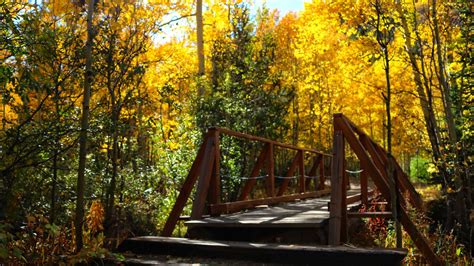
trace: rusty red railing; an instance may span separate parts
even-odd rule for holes
[[[238,132],[223,128],[209,128],[207,133],[181,189],[179,194],[162,232],[162,236],[171,236],[174,229],[196,183],[197,185],[191,212],[191,219],[201,219],[205,213],[215,216],[225,213],[231,213],[261,205],[267,205],[325,195],[331,193],[325,186],[325,171],[324,160],[332,156],[313,149],[308,149]],[[238,138],[262,143],[263,147],[258,156],[249,177],[244,183],[237,201],[231,202],[221,202],[220,151],[220,141],[221,135],[225,135]],[[275,147],[297,151],[284,177],[291,177],[298,171],[297,185],[298,185],[297,193],[286,195],[285,193],[288,189],[290,178],[284,178],[278,185],[275,181]],[[266,198],[248,199],[257,182],[257,177],[265,165],[267,174],[264,179]],[[310,191],[311,180],[316,183],[316,179],[306,177],[315,177],[319,170],[318,184],[314,184],[314,190]],[[308,176],[305,175],[306,162],[312,162],[309,168]],[[313,160],[304,159],[311,156]]]

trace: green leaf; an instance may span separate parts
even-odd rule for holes
[[[8,258],[8,251],[5,247],[1,246],[0,247],[0,258],[4,259]]]

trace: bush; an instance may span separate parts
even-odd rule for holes
[[[426,183],[429,179],[430,176],[428,171],[429,163],[428,159],[426,159],[418,155],[411,159],[410,164],[410,176],[413,181],[418,182]]]

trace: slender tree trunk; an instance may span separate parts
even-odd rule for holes
[[[387,126],[387,146],[388,164],[387,169],[388,173],[388,177],[391,183],[391,199],[392,211],[395,223],[396,237],[396,244],[397,248],[402,248],[402,236],[401,225],[398,216],[399,201],[397,193],[398,189],[397,178],[395,171],[394,160],[392,152],[392,133],[391,110],[391,86],[389,74],[390,74],[390,68],[389,60],[388,47],[383,47],[385,66],[385,71],[387,90],[387,94],[385,100],[386,104]]]
[[[446,67],[447,63],[443,52],[439,30],[439,26],[437,14],[437,4],[436,0],[432,0],[432,6],[434,42],[436,45],[436,51],[438,67],[437,70],[445,116],[448,131],[449,141],[451,145],[451,151],[455,156],[454,175],[450,181],[454,185],[455,195],[448,195],[448,203],[454,205],[452,210],[448,214],[448,216],[454,216],[460,226],[460,230],[458,231],[458,235],[463,242],[468,242],[471,234],[469,216],[470,196],[465,186],[469,184],[465,180],[464,174],[462,170],[463,167],[461,158],[463,157],[461,153],[463,151],[457,149],[458,142],[458,138],[456,130],[456,122],[454,117],[451,93],[451,88]],[[452,221],[455,219],[451,218],[448,220]]]
[[[399,205],[397,181],[397,177],[395,171],[394,159],[392,153],[392,134],[391,111],[391,94],[390,71],[390,61],[388,49],[388,45],[390,42],[390,37],[383,34],[381,30],[382,25],[382,15],[384,11],[382,9],[381,2],[377,0],[375,5],[377,16],[377,41],[383,53],[385,75],[387,88],[385,98],[387,122],[387,154],[388,160],[387,171],[390,184],[390,194],[393,218],[395,222],[396,238],[396,244],[397,248],[402,248],[402,234],[400,221],[398,215]]]
[[[198,76],[199,78],[203,76],[205,72],[204,54],[203,45],[204,47],[203,34],[203,28],[202,7],[202,0],[196,0],[196,17],[197,39],[197,44],[198,66]],[[198,96],[201,97],[204,95],[204,88],[200,81],[199,83],[198,81]]]
[[[91,94],[91,87],[93,74],[92,65],[92,51],[94,35],[93,22],[94,0],[88,0],[87,21],[87,40],[85,48],[85,63],[84,86],[83,101],[82,106],[81,129],[79,139],[80,150],[79,151],[79,161],[77,185],[77,192],[75,224],[76,252],[79,252],[83,246],[83,229],[82,231],[84,216],[84,209],[85,179],[86,158],[87,152],[87,135],[89,127],[89,114],[90,116],[89,106]]]
[[[437,13],[436,0],[433,0],[432,3],[433,25],[434,35],[436,47],[436,51],[438,64],[439,82],[440,84],[444,108],[448,130],[450,143],[454,146],[457,141],[457,137],[453,112],[452,107],[452,102],[450,94],[450,85],[447,78],[447,74],[445,66],[446,65],[441,47],[441,41],[439,31]]]
[[[54,151],[53,160],[53,174],[51,192],[51,200],[50,219],[50,223],[54,223],[56,218],[56,208],[57,188],[58,168],[58,154],[57,150]],[[54,148],[57,149],[57,148],[58,147]]]
[[[420,49],[421,70],[418,64],[416,52],[411,42],[411,32],[402,6],[398,0],[397,5],[397,11],[401,20],[401,24],[403,29],[406,49],[412,68],[412,72],[414,76],[415,86],[422,110],[426,128],[431,146],[431,149],[433,153],[433,158],[435,162],[442,160],[440,148],[440,143],[439,130],[433,108],[431,90],[429,86],[428,80],[424,66],[424,62],[422,47]],[[439,169],[444,181],[443,186],[446,186],[447,182],[447,177],[445,171],[444,162]],[[418,34],[416,34],[417,23],[416,14],[414,15],[415,31],[417,41],[421,44],[421,39]]]
[[[50,219],[50,223],[54,223],[56,218],[56,209],[57,193],[58,171],[58,164],[60,145],[60,136],[59,138],[60,130],[59,126],[60,120],[59,94],[59,87],[60,86],[56,85],[55,90],[55,95],[54,100],[55,102],[56,120],[54,141],[53,156],[53,172],[51,190],[51,200]],[[58,84],[58,80],[56,80],[55,83]]]
[[[118,173],[118,157],[119,153],[118,136],[118,129],[119,111],[117,107],[118,103],[113,103],[112,112],[112,128],[113,126],[112,141],[111,163],[112,165],[111,178],[109,186],[107,193],[107,202],[105,219],[105,223],[107,230],[111,226],[114,214],[114,207],[116,186]]]
[[[118,128],[119,111],[118,113],[119,104],[117,98],[121,97],[120,91],[114,83],[113,78],[113,72],[115,71],[114,56],[116,35],[114,31],[110,39],[109,39],[107,51],[107,71],[106,75],[107,83],[107,88],[110,95],[111,109],[110,119],[112,123],[112,133],[108,136],[112,138],[111,163],[112,167],[111,172],[111,178],[106,194],[106,199],[105,218],[104,223],[107,235],[108,236],[112,236],[110,229],[112,222],[114,208],[116,184],[117,172],[118,134]],[[112,19],[116,22],[117,16]]]

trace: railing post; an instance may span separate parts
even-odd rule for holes
[[[221,199],[220,200],[221,191],[220,168],[220,134],[219,130],[215,129],[209,129],[210,133],[213,136],[215,145],[215,152],[214,164],[212,170],[212,175],[211,177],[209,190],[208,197],[209,204],[216,204],[220,203]]]
[[[266,188],[267,196],[270,197],[274,197],[275,195],[275,184],[274,165],[274,145],[270,143],[268,147],[267,158],[268,166],[267,173],[268,171],[268,176],[266,180]]]
[[[347,192],[349,188],[350,190],[350,183],[348,174],[346,171],[346,165],[347,161],[345,159],[345,147],[344,136],[343,139],[342,156],[343,163],[342,165],[343,167],[341,171],[342,172],[343,182],[341,193],[342,194],[341,199],[341,242],[343,243],[347,242],[348,238],[347,221]]]
[[[338,245],[346,238],[342,237],[346,231],[345,218],[342,218],[346,215],[345,204],[345,197],[344,166],[344,137],[342,132],[337,125],[337,123],[334,123],[333,157],[332,161],[331,182],[331,191],[330,212],[328,244],[331,245]],[[334,120],[338,119],[335,115]]]
[[[300,193],[304,193],[305,191],[305,174],[304,155],[304,150],[303,152],[302,150],[298,152],[300,153],[299,160],[299,183],[299,191]]]
[[[196,190],[196,194],[192,208],[191,217],[193,219],[200,219],[204,213],[206,201],[208,194],[211,181],[211,177],[214,165],[215,159],[215,135],[210,131],[208,131],[210,137],[208,139],[206,146],[202,163],[200,170],[199,178]]]

